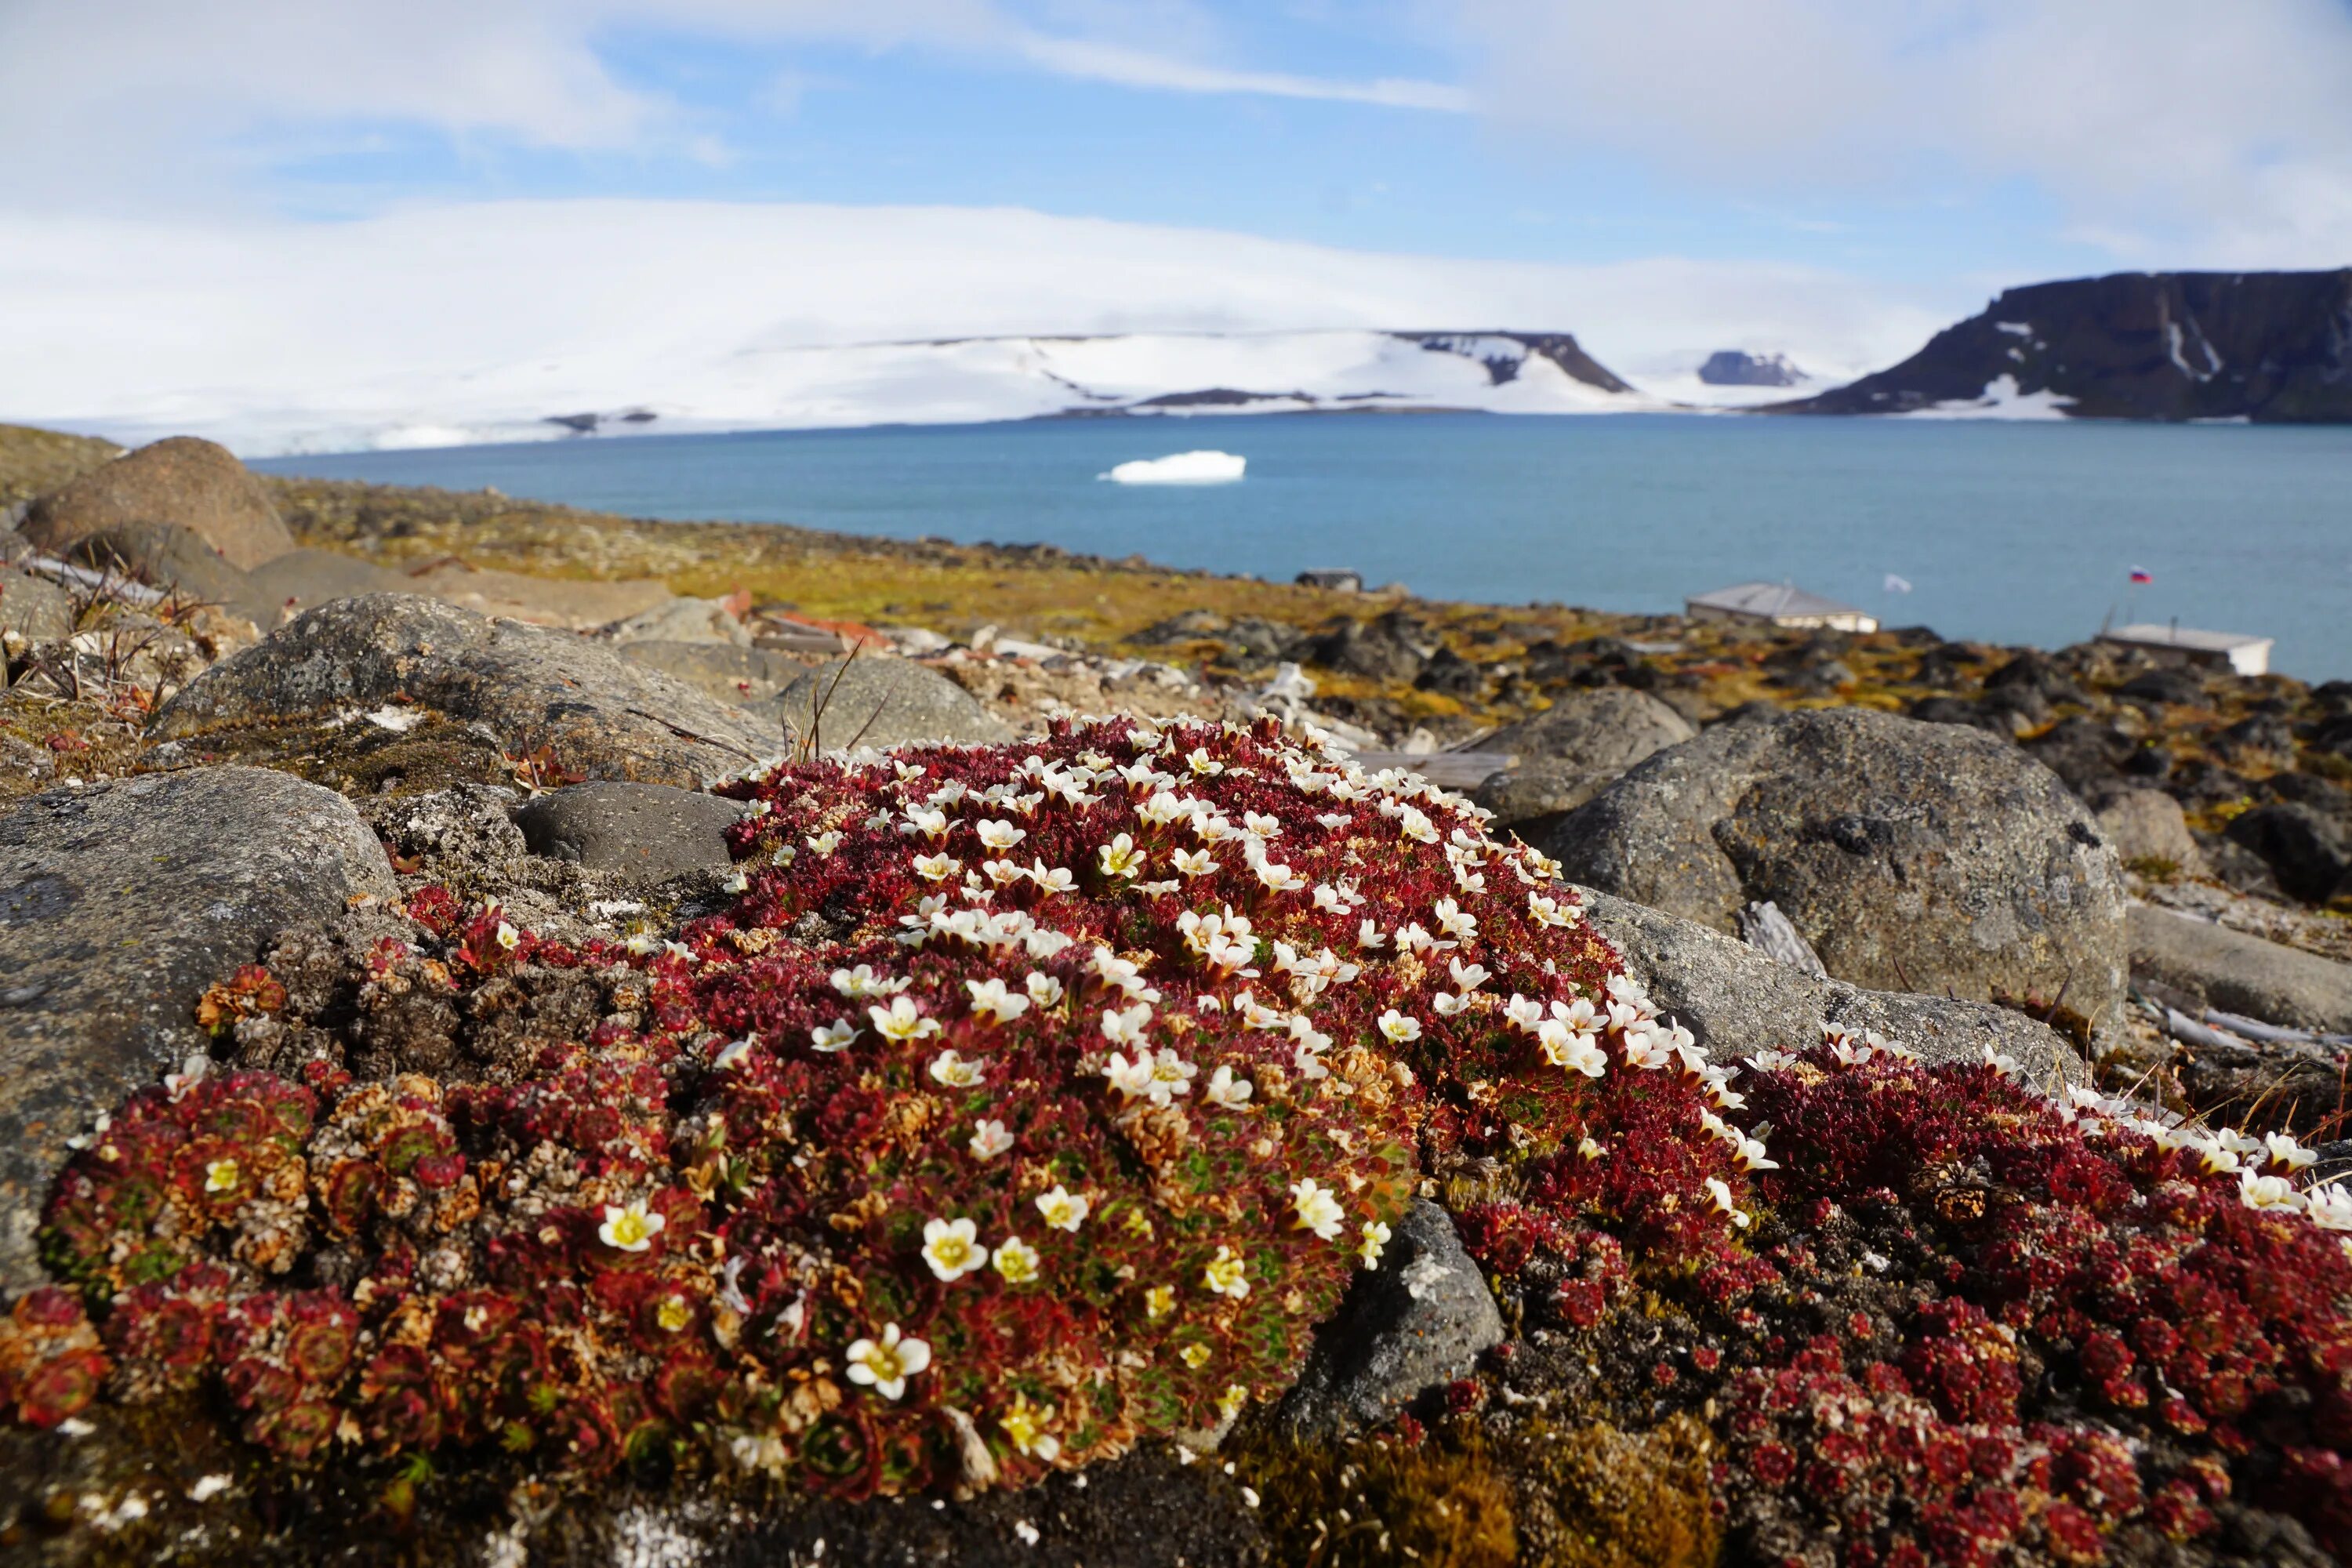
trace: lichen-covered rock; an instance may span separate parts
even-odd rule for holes
[[[234,566],[248,570],[293,548],[295,542],[258,481],[224,447],[195,437],[175,437],[147,446],[82,475],[58,490],[34,500],[21,531],[39,547],[57,552],[87,536],[120,525],[173,523],[194,531]]]
[[[966,689],[926,666],[907,658],[865,656],[832,663],[806,671],[758,708],[829,751],[858,746],[883,749],[905,744],[993,742],[1013,739],[1013,728],[986,710]]]
[[[2205,858],[2187,824],[2181,805],[2169,795],[2154,789],[2129,789],[2116,792],[2100,803],[2097,812],[2098,828],[2126,865],[2156,871],[2168,862],[2176,875],[2197,877],[2205,871]]]
[[[2166,989],[2189,1004],[2200,1004],[2285,1027],[2330,1033],[2352,1033],[2352,966],[2205,921],[2139,905],[2127,914],[2132,973],[2136,982]]]
[[[38,1279],[33,1237],[49,1175],[92,1117],[209,1043],[194,1013],[206,988],[254,959],[280,929],[326,920],[355,895],[392,896],[395,889],[383,849],[342,797],[281,774],[242,767],[143,777],[37,796],[0,818],[0,1289],[18,1289]]]
[[[577,784],[532,798],[517,807],[513,818],[532,853],[578,864],[585,869],[613,873],[630,882],[650,884],[699,870],[724,870],[733,863],[726,833],[742,816],[742,802],[667,786],[618,782]]]
[[[33,647],[63,639],[74,630],[74,602],[68,591],[46,579],[15,568],[0,567],[0,658],[15,659]]]
[[[292,550],[256,568],[248,575],[248,594],[263,611],[256,623],[265,631],[274,628],[285,616],[335,600],[373,593],[413,591],[414,585],[402,573],[335,551],[304,547]]]
[[[179,596],[215,605],[261,626],[274,621],[255,594],[248,575],[226,559],[201,533],[181,524],[159,522],[124,522],[96,530],[68,545],[63,552],[70,561],[104,572],[116,573]]]
[[[808,665],[768,649],[725,642],[649,639],[616,643],[623,658],[677,678],[716,700],[740,706],[757,707],[806,671]]]
[[[542,773],[695,785],[744,771],[784,749],[784,735],[658,672],[624,661],[609,647],[570,633],[478,616],[463,609],[411,595],[375,594],[320,605],[203,674],[165,705],[150,728],[152,740],[182,742],[182,754],[274,742],[276,737],[313,741],[316,728],[375,724],[399,731],[419,709],[478,728],[486,743],[517,759],[536,759]]]
[[[1790,1041],[1810,1041],[1823,1025],[1897,1039],[1929,1061],[1962,1064],[1984,1061],[1987,1051],[2011,1058],[2036,1082],[2073,1081],[2083,1076],[2077,1052],[2050,1026],[2003,1006],[1941,996],[1865,990],[1834,979],[1820,979],[1707,926],[1589,889],[1579,889],[1590,923],[1615,947],[1630,973],[1643,983],[1658,1007],[1691,1030],[1709,1049],[1729,1058],[1790,1048]]]
[[[2012,747],[1979,731],[1857,709],[1790,712],[1727,723],[1650,758],[1597,797],[1534,837],[1576,881],[1728,931],[1748,900],[1775,901],[1837,978],[1875,989],[2057,1003],[2095,1022],[2111,1016],[2125,988],[2124,894],[2117,861],[2084,807],[2054,776]]]
[[[1561,692],[1549,708],[1517,722],[1505,726],[1472,743],[1468,750],[1514,753],[1526,760],[1554,759],[1597,771],[1623,772],[1659,751],[1692,739],[1698,733],[1682,715],[1647,693],[1620,688],[1571,689]]]
[[[1337,1314],[1318,1336],[1316,1349],[1276,1416],[1294,1436],[1321,1437],[1386,1423],[1433,1391],[1473,1373],[1480,1356],[1507,1337],[1501,1317],[1475,1262],[1467,1256],[1444,1209],[1417,1199],[1399,1223],[1377,1268],[1360,1275]]]

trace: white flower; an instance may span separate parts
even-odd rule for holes
[[[1085,1196],[1069,1193],[1058,1183],[1052,1191],[1037,1195],[1034,1205],[1045,1221],[1051,1227],[1073,1233],[1079,1229],[1090,1210],[1089,1201]]]
[[[1603,1146],[1588,1134],[1580,1137],[1577,1149],[1579,1157],[1588,1162],[1598,1161],[1605,1156],[1606,1152]]]
[[[1171,791],[1157,791],[1136,808],[1139,820],[1147,826],[1163,826],[1190,816],[1192,808]]]
[[[753,1043],[748,1037],[729,1042],[712,1056],[710,1065],[714,1069],[725,1070],[748,1058]]]
[[[1459,1016],[1469,1008],[1470,998],[1466,996],[1458,997],[1449,993],[1441,991],[1433,994],[1433,1010],[1441,1016],[1449,1017]]]
[[[984,819],[976,824],[976,833],[983,847],[1000,854],[1013,847],[1026,837],[1025,831],[1009,821]]]
[[[1356,1250],[1361,1266],[1367,1269],[1376,1268],[1387,1244],[1391,1238],[1392,1231],[1387,1224],[1374,1220],[1367,1220],[1362,1226],[1361,1237]]]
[[[1401,949],[1419,953],[1423,953],[1455,945],[1450,942],[1441,943],[1417,922],[1409,922],[1395,933]]]
[[[2264,1136],[2263,1142],[2270,1163],[2291,1173],[2307,1168],[2317,1161],[2316,1152],[2301,1145],[2292,1135],[2273,1131]]]
[[[1151,1095],[1156,1104],[1167,1104],[1173,1096],[1189,1094],[1192,1080],[1199,1072],[1196,1065],[1181,1058],[1172,1048],[1161,1047],[1152,1064],[1152,1081]]]
[[[1071,871],[1064,868],[1045,868],[1040,860],[1034,862],[1027,874],[1044,896],[1050,897],[1072,891],[1076,886],[1076,879]]]
[[[1460,940],[1468,940],[1475,937],[1478,927],[1475,918],[1464,911],[1454,899],[1447,898],[1437,901],[1433,908],[1439,928],[1447,934]]]
[[[1357,938],[1359,945],[1367,949],[1376,949],[1384,945],[1387,939],[1373,921],[1366,919],[1360,922]]]
[[[1278,837],[1282,831],[1282,826],[1277,817],[1254,812],[1244,812],[1244,823],[1245,830],[1262,839],[1269,839]]]
[[[1139,1003],[1126,1009],[1106,1009],[1102,1015],[1101,1030],[1105,1038],[1115,1046],[1139,1045],[1152,1015],[1149,1005]]]
[[[1525,1032],[1536,1033],[1545,1019],[1545,1010],[1541,1002],[1528,999],[1515,993],[1508,1000],[1505,1008],[1506,1016],[1512,1025]]]
[[[642,931],[629,936],[625,945],[627,952],[634,956],[648,956],[662,950],[661,939]]]
[[[1750,1069],[1761,1073],[1775,1073],[1787,1070],[1798,1065],[1800,1058],[1790,1053],[1769,1049],[1759,1051],[1743,1059]]]
[[[1221,1065],[1216,1069],[1203,1093],[1204,1101],[1212,1105],[1228,1109],[1240,1107],[1251,1098],[1255,1089],[1249,1079],[1236,1076],[1230,1066]]]
[[[829,858],[836,852],[842,840],[842,834],[836,829],[806,837],[805,842],[810,850],[820,858]]]
[[[870,964],[861,963],[854,969],[839,968],[833,971],[828,978],[833,988],[845,996],[860,999],[888,996],[906,990],[911,982],[877,973]]]
[[[734,894],[741,894],[748,891],[751,885],[748,874],[740,869],[737,869],[723,880],[721,885],[724,891]]]
[[[891,1042],[908,1044],[939,1032],[940,1026],[937,1021],[921,1016],[908,997],[901,995],[894,997],[887,1008],[878,1005],[869,1006],[868,1013],[876,1031]]]
[[[2352,1231],[2352,1192],[2334,1182],[2312,1189],[2307,1197],[2309,1218],[2324,1229],[2342,1232]]]
[[[1735,1155],[1743,1169],[1749,1171],[1779,1169],[1780,1164],[1768,1157],[1767,1146],[1759,1140],[1741,1136],[1736,1139]]]
[[[934,1217],[924,1225],[922,1256],[935,1275],[946,1283],[983,1268],[989,1257],[989,1249],[977,1244],[977,1226],[969,1217],[950,1221]]]
[[[1186,878],[1197,878],[1213,874],[1218,868],[1218,863],[1213,859],[1206,849],[1192,850],[1178,848],[1173,851],[1173,858],[1176,869]]]
[[[1457,958],[1449,960],[1449,973],[1457,988],[1465,994],[1477,990],[1492,975],[1484,966],[1475,963],[1465,965]]]
[[[1100,847],[1098,853],[1101,870],[1106,877],[1134,878],[1144,869],[1148,858],[1145,853],[1136,847],[1130,836],[1123,832],[1115,837],[1110,843]]]
[[[1245,1275],[1245,1264],[1243,1258],[1234,1254],[1230,1247],[1220,1245],[1213,1259],[1204,1267],[1202,1282],[1210,1291],[1239,1300],[1247,1298],[1250,1286]]]
[[[1730,1217],[1736,1227],[1746,1229],[1751,1222],[1750,1216],[1736,1206],[1727,1184],[1719,1177],[1707,1177],[1704,1183],[1713,1200],[1715,1210]]]
[[[1000,888],[1029,878],[1029,872],[1015,861],[1009,859],[989,859],[982,862],[981,870],[990,882]]]
[[[1286,864],[1260,859],[1253,868],[1259,880],[1270,892],[1280,893],[1296,890],[1307,885],[1307,880]]]
[[[238,1162],[232,1157],[210,1162],[206,1164],[205,1189],[207,1194],[217,1194],[235,1190],[240,1175]]]
[[[1549,1063],[1595,1079],[1605,1076],[1608,1057],[1591,1036],[1577,1033],[1557,1018],[1544,1018],[1535,1029],[1540,1053]]]
[[[858,1031],[847,1017],[839,1017],[830,1024],[811,1029],[812,1047],[820,1053],[831,1054],[846,1048],[856,1038]]]
[[[1224,764],[1212,757],[1205,749],[1196,748],[1188,753],[1185,760],[1188,767],[1194,774],[1202,776],[1214,776],[1224,772]]]
[[[1349,826],[1353,819],[1349,815],[1342,813],[1326,813],[1318,815],[1316,819],[1318,824],[1328,829],[1335,831]]]
[[[1018,1018],[1029,1009],[1031,1004],[1027,997],[1009,989],[1002,978],[992,977],[984,982],[966,981],[974,1016],[986,1016],[993,1022],[1001,1024]]]
[[[995,1268],[1007,1283],[1015,1285],[1033,1282],[1038,1278],[1040,1254],[1017,1237],[1009,1237],[995,1249]]]
[[[934,882],[948,880],[960,873],[962,868],[961,861],[943,853],[917,856],[912,862],[913,868],[919,876]]]
[[[929,1073],[934,1080],[948,1088],[968,1088],[976,1086],[982,1080],[987,1067],[984,1062],[962,1058],[956,1050],[950,1049],[940,1053],[929,1065]]]
[[[1024,979],[1024,987],[1031,1001],[1040,1007],[1051,1007],[1060,1004],[1064,994],[1063,984],[1055,977],[1040,972],[1032,971]]]
[[[968,1144],[969,1151],[975,1159],[986,1161],[1007,1152],[1013,1146],[1014,1138],[1000,1120],[981,1120],[976,1124],[975,1131]]]
[[[495,940],[501,949],[510,952],[518,947],[520,934],[511,923],[502,920],[496,926]]]
[[[2274,1209],[2299,1210],[2305,1206],[2305,1200],[2285,1178],[2261,1174],[2251,1169],[2241,1171],[2241,1191],[2242,1203],[2248,1207],[2265,1210]]]
[[[1382,1014],[1377,1023],[1382,1035],[1392,1043],[1401,1044],[1410,1043],[1421,1037],[1423,1031],[1421,1024],[1415,1019],[1391,1008]]]
[[[847,1374],[853,1383],[872,1387],[885,1397],[895,1401],[904,1394],[907,1379],[926,1370],[932,1362],[928,1342],[917,1338],[904,1337],[896,1322],[887,1325],[879,1341],[864,1337],[853,1342],[846,1351]]]
[[[600,1239],[606,1245],[625,1252],[641,1252],[648,1249],[653,1237],[666,1228],[666,1216],[656,1212],[649,1212],[643,1202],[634,1201],[625,1206],[606,1205],[604,1210],[604,1219],[599,1229]]]
[[[936,841],[946,835],[950,822],[944,811],[922,807],[911,807],[904,815],[902,831],[919,833]]]
[[[1573,926],[1579,917],[1573,905],[1564,907],[1558,899],[1531,891],[1528,901],[1530,916],[1539,925],[1553,927]]]
[[[1330,1189],[1323,1187],[1313,1177],[1306,1177],[1290,1186],[1295,1214],[1294,1227],[1310,1231],[1323,1240],[1335,1240],[1344,1225],[1344,1212]]]

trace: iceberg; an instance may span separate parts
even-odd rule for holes
[[[1193,450],[1150,459],[1138,459],[1120,463],[1097,478],[1122,484],[1202,484],[1237,481],[1244,478],[1246,461],[1244,457],[1217,450]]]

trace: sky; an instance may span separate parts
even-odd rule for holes
[[[650,343],[678,311],[710,331],[719,313],[764,341],[814,343],[967,332],[1335,325],[1570,330],[1633,374],[1721,346],[1779,350],[1844,374],[1891,362],[2008,284],[2123,269],[2337,267],[2352,255],[2352,4],[2348,0],[0,0],[0,359],[16,366],[0,416],[198,406],[210,389],[283,401],[466,359],[469,343],[546,353],[633,310]]]

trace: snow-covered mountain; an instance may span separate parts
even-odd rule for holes
[[[669,363],[604,407],[563,404],[528,370],[478,374],[452,384],[432,409],[338,410],[334,418],[245,419],[237,446],[250,453],[425,446],[578,436],[970,422],[1055,416],[1181,416],[1207,414],[1461,409],[1528,415],[1656,410],[1669,405],[1636,390],[1589,356],[1568,333],[1339,331],[994,337],[822,347],[748,348],[698,363]]]

